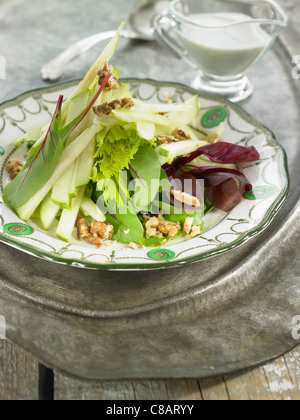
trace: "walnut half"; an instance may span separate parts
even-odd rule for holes
[[[10,159],[7,163],[5,167],[6,170],[9,174],[12,180],[16,178],[16,177],[19,173],[22,170],[23,166],[22,162],[18,159]]]
[[[99,79],[98,83],[101,87],[109,73],[112,73],[113,71],[113,66],[109,64],[106,62],[104,66],[98,73]],[[105,88],[110,89],[115,89],[119,87],[117,78],[111,77],[110,78],[105,87]]]
[[[114,230],[113,226],[109,223],[105,223],[97,222],[92,223],[90,227],[89,227],[86,219],[82,217],[79,217],[76,224],[77,228],[77,235],[79,240],[86,239],[92,244],[100,248],[105,240],[109,240],[113,237]]]
[[[113,110],[120,109],[130,109],[135,105],[133,100],[129,98],[124,98],[120,99],[117,99],[109,103],[107,102],[93,108],[94,112],[97,116],[101,117],[105,115],[109,115]]]
[[[192,140],[190,134],[181,129],[178,128],[174,130],[171,135],[158,136],[159,143],[162,144],[167,144],[175,142],[183,141],[187,141]]]
[[[179,231],[181,227],[179,223],[171,222],[164,220],[161,213],[160,213],[158,217],[153,217],[148,220],[145,219],[146,238],[147,236],[148,240],[150,237],[163,238],[163,235],[168,237],[170,238],[174,238],[177,234]]]

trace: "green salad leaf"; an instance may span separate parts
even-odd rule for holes
[[[123,126],[115,126],[110,129],[105,128],[96,136],[97,146],[97,150],[95,156],[95,164],[93,170],[93,174],[92,181],[97,182],[101,181],[103,178],[110,179],[117,176],[124,169],[128,169],[129,163],[133,158],[137,152],[143,140],[138,134],[136,129],[131,127],[127,128]]]
[[[136,214],[131,213],[128,209],[127,214],[113,214],[115,215],[107,214],[106,217],[107,221],[113,225],[114,229],[114,234],[112,239],[125,244],[129,244],[132,242],[138,243],[142,240],[144,233],[144,229],[141,222]]]
[[[156,196],[159,189],[161,170],[161,166],[156,153],[152,147],[148,145],[144,146],[141,146],[135,155],[133,160],[129,164],[129,169],[134,181],[133,190],[137,192],[132,198],[131,202],[134,208],[138,211],[148,206],[148,204],[152,202]]]
[[[61,111],[63,98],[61,96],[59,100],[51,123],[42,143],[40,148],[36,150],[34,154],[30,156],[22,170],[16,178],[12,182],[8,184],[4,191],[3,197],[6,203],[11,207],[15,209],[19,208],[29,200],[35,192],[40,190],[48,179],[50,178],[56,167],[59,159],[63,151],[65,142],[61,135],[62,128]]]

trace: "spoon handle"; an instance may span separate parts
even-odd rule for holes
[[[73,44],[60,54],[56,57],[44,65],[41,69],[41,76],[43,80],[48,80],[55,81],[64,73],[71,62],[97,44],[103,41],[111,38],[115,35],[115,31],[108,31],[106,32],[99,33],[81,40]],[[125,38],[130,39],[138,38],[133,32],[125,31],[120,34]]]

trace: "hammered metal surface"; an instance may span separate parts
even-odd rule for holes
[[[250,73],[256,93],[242,105],[254,117],[272,129],[288,153],[291,178],[291,192],[285,205],[267,230],[244,245],[226,254],[189,266],[155,272],[132,273],[94,272],[58,265],[32,257],[1,244],[0,313],[7,321],[7,337],[50,366],[81,377],[100,379],[199,377],[222,374],[257,364],[280,355],[298,344],[292,337],[293,317],[300,315],[299,198],[300,187],[299,109],[300,81],[292,78],[291,52],[300,38],[292,21],[292,27],[267,56]],[[116,0],[117,7],[114,12],[109,12],[110,2],[89,0],[84,2],[49,0],[37,3],[33,0],[5,0],[0,5],[0,53],[7,58],[7,81],[0,80],[0,101],[6,100],[29,89],[45,85],[39,80],[39,69],[42,64],[70,43],[94,32],[113,28],[123,19],[133,1]],[[123,40],[114,61],[124,77],[164,79],[188,84],[194,74],[184,64],[169,56],[154,43],[130,43]],[[64,78],[78,78],[97,55],[97,51],[92,51],[73,65]],[[300,3],[288,1],[286,9],[295,15],[300,12]],[[93,18],[101,13],[100,21]]]

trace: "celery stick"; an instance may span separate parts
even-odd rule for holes
[[[78,169],[76,181],[76,187],[79,188],[88,184],[90,181],[94,164],[94,157],[96,149],[96,140],[90,142],[88,146],[86,148],[82,153],[78,159],[79,163],[78,165]]]
[[[67,125],[70,123],[82,113],[84,109],[88,106],[90,98],[90,93],[92,93],[88,90],[81,93],[75,97],[71,100],[69,105],[67,117],[65,125]],[[90,125],[87,116],[73,131],[70,135],[66,143],[66,147],[71,143]]]
[[[43,226],[45,230],[49,230],[57,215],[60,209],[60,207],[55,204],[51,199],[51,196],[52,192],[48,192],[50,193],[46,196],[41,205],[40,214],[40,218]]]
[[[84,197],[81,204],[80,209],[84,215],[84,216],[88,217],[88,216],[92,218],[98,222],[105,222],[106,218],[105,216],[99,208],[92,200],[92,199],[86,196],[84,196]]]
[[[140,136],[146,140],[152,140],[155,136],[155,131],[156,129],[155,124],[154,124],[150,122],[137,122],[137,130]]]
[[[156,124],[169,127],[175,127],[179,123],[175,119],[171,119],[165,116],[145,111],[137,111],[122,109],[112,110],[112,114],[121,121],[130,123],[145,122]]]
[[[51,198],[54,203],[63,208],[64,208],[68,209],[70,205],[70,200],[69,193],[73,176],[74,170],[74,165],[71,165],[62,177],[57,181],[53,187],[52,192],[52,194]]]
[[[69,109],[71,101],[77,97],[81,94],[86,92],[90,88],[92,84],[97,78],[97,73],[104,67],[105,63],[111,59],[115,52],[120,38],[120,34],[126,23],[124,20],[119,27],[114,37],[110,41],[104,50],[94,64],[90,69],[84,78],[78,85],[73,93],[63,105],[62,112],[62,117],[63,121],[67,120],[70,109]],[[32,152],[38,147],[40,146],[44,139],[43,135],[36,143],[32,148]],[[83,106],[81,110],[83,110]],[[47,128],[48,130],[49,124]],[[78,114],[77,113],[76,118]]]
[[[70,210],[64,209],[62,213],[58,227],[56,233],[57,237],[66,242],[70,241],[74,228],[80,207],[85,191],[85,186],[78,190],[78,194],[76,198],[72,200],[72,209]]]
[[[190,108],[184,111],[178,112],[172,112],[168,113],[168,115],[171,120],[175,120],[177,123],[177,127],[184,127],[187,125],[191,124],[195,119],[199,117],[199,112],[201,105],[199,102],[198,96],[197,95],[192,97],[183,103],[190,106]]]
[[[40,210],[41,212],[40,205],[35,211],[31,217],[33,219],[40,219]]]
[[[66,148],[63,152],[56,168],[52,176],[46,183],[43,188],[36,193],[28,202],[18,209],[16,209],[18,216],[25,221],[27,222],[41,202],[53,187],[56,182],[63,176],[66,171],[70,166],[83,151],[94,138],[96,134],[100,131],[102,127],[100,123],[88,128],[84,133],[83,133],[72,143]]]
[[[120,83],[119,88],[111,90],[113,96],[112,99],[113,100],[121,98],[129,98],[133,99],[132,93],[130,91],[127,84],[121,84]]]
[[[102,94],[101,101],[102,103],[109,102],[113,101],[113,99],[117,99],[118,98],[114,98],[114,93],[113,89],[105,89]]]
[[[78,117],[87,106],[89,102],[90,96],[90,91],[86,90],[75,97],[71,100],[69,105],[67,117],[65,125],[67,125],[73,121],[76,117]]]
[[[46,132],[48,131],[50,123],[43,130],[43,132],[40,137],[31,148],[28,153],[30,157],[32,155],[37,148],[39,148],[45,139]]]
[[[135,110],[145,111],[158,114],[159,113],[163,113],[178,112],[191,110],[192,106],[193,105],[185,103],[177,104],[173,103],[169,104],[156,104],[144,102],[137,99],[134,99],[136,105],[137,106],[132,109]]]
[[[39,129],[31,129],[27,131],[27,133],[18,138],[15,142],[15,146],[19,148],[22,144],[27,142],[28,143],[33,142],[35,143],[41,139],[41,137],[45,136],[46,132],[47,131],[42,128],[37,128]]]
[[[105,63],[109,61],[115,53],[119,40],[121,32],[126,22],[124,20],[121,24],[115,35],[108,44],[100,56],[94,64],[90,69],[83,80],[81,81],[71,97],[64,105],[64,109],[69,105],[69,101],[80,93],[90,88],[91,85],[97,77],[98,72],[103,68]]]
[[[78,174],[79,164],[79,159],[81,158],[77,158],[74,164],[74,167],[73,174],[70,186],[69,192],[69,196],[71,199],[76,197],[77,195],[78,190],[76,186],[76,182]]]
[[[164,157],[167,157],[168,158],[170,154],[170,151],[162,148],[160,148],[158,152],[159,154],[160,155]]]
[[[166,144],[161,145],[155,149],[159,160],[162,166],[167,163],[171,163],[176,158],[180,156],[186,156],[195,151],[201,147],[207,144],[206,142],[198,140],[191,140],[187,141],[183,141],[174,143]]]

